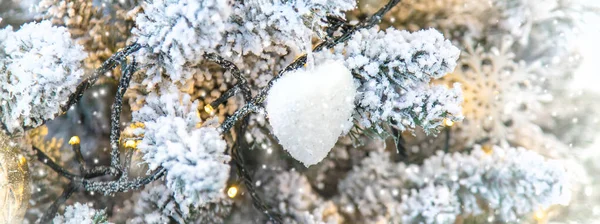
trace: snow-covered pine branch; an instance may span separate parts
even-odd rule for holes
[[[260,57],[268,56],[269,53],[275,53],[279,55],[287,55],[285,54],[297,55],[310,50],[312,46],[311,42],[311,38],[317,36],[321,29],[328,24],[325,23],[327,15],[343,16],[343,12],[356,8],[356,2],[351,0],[305,0],[287,1],[267,0],[265,1],[257,0],[255,1],[248,1],[243,4],[237,4],[234,9],[227,35],[228,37],[225,42],[221,47],[221,51],[228,57],[237,56],[243,56],[251,53]]]
[[[476,145],[471,153],[459,153],[445,154],[441,152],[425,160],[422,165],[408,165],[393,162],[387,152],[373,152],[351,171],[338,185],[340,196],[337,200],[342,212],[364,222],[441,223],[453,222],[459,214],[464,217],[486,214],[492,216],[496,220],[512,222],[534,211],[554,205],[568,203],[570,196],[569,180],[564,166],[559,161],[546,159],[535,152],[520,148],[509,148],[497,146],[485,148]]]
[[[444,118],[455,120],[461,119],[461,112],[460,105],[462,98],[458,87],[450,91],[444,88],[438,87],[431,88],[429,84],[430,80],[439,78],[454,70],[460,52],[449,40],[445,40],[441,33],[432,29],[415,32],[400,31],[390,28],[384,31],[380,31],[376,28],[359,30],[351,39],[334,47],[333,51],[322,51],[315,54],[315,61],[321,61],[330,59],[343,61],[346,66],[350,69],[360,82],[359,93],[356,100],[358,111],[356,117],[360,125],[368,128],[373,127],[381,131],[381,124],[392,120],[396,122],[395,126],[401,130],[413,129],[417,126],[422,126],[427,132],[433,132]]]
[[[265,184],[261,187],[263,192],[269,196],[264,198],[268,204],[273,205],[273,209],[284,217],[284,223],[296,224],[303,223],[341,223],[343,218],[337,213],[336,208],[331,201],[326,201],[322,198],[314,191],[306,177],[302,173],[293,170],[282,172],[274,172],[270,175],[267,175],[268,179],[262,180]]]
[[[139,63],[147,69],[145,78],[141,84],[151,86],[162,81],[163,72],[169,76],[172,82],[184,82],[192,76],[192,66],[201,61],[204,52],[214,51],[220,42],[226,27],[226,22],[231,12],[229,2],[225,0],[208,0],[204,1],[182,0],[155,0],[143,5],[144,12],[139,14],[136,20],[137,25],[132,32],[137,38],[137,42],[145,47],[138,52]]]
[[[104,210],[98,211],[92,208],[85,204],[76,203],[73,205],[67,206],[63,215],[58,215],[51,221],[55,224],[108,224],[107,217]]]
[[[375,151],[370,153],[369,156],[360,161],[360,164],[354,167],[338,185],[339,196],[336,199],[336,203],[340,208],[341,212],[359,223],[397,223],[401,222],[402,212],[400,202],[405,180],[404,175],[406,165],[402,163],[396,163],[390,160],[390,153]]]
[[[458,153],[448,154],[440,153],[425,160],[422,166],[412,165],[406,169],[407,187],[412,190],[409,195],[403,198],[404,221],[409,223],[416,222],[432,223],[439,218],[439,214],[447,214],[454,212],[453,216],[460,215],[467,216],[485,213],[494,215],[496,220],[512,222],[523,216],[539,209],[545,209],[552,205],[569,203],[570,197],[570,190],[568,176],[564,167],[560,161],[547,159],[532,151],[522,148],[509,148],[497,146],[486,148],[477,145],[470,154],[462,154]],[[437,203],[431,204],[432,192],[445,192],[446,197],[436,196]],[[460,202],[460,207],[456,207],[456,202]]]
[[[208,127],[197,127],[200,121],[197,109],[197,102],[191,102],[189,95],[180,93],[174,85],[170,85],[157,93],[153,92],[146,99],[146,105],[139,110],[133,113],[133,121],[143,123],[144,127],[136,130],[136,134],[144,135],[138,147],[144,154],[143,158],[148,164],[151,170],[161,166],[167,169],[166,180],[166,185],[175,193],[175,197],[178,203],[187,206],[191,205],[200,206],[219,199],[223,194],[223,190],[229,177],[229,156],[224,154],[227,145],[216,128]]]
[[[21,132],[24,126],[33,127],[41,125],[43,122],[54,118],[59,112],[61,105],[66,102],[69,96],[74,90],[84,72],[82,65],[86,55],[82,46],[75,44],[67,30],[62,27],[53,27],[49,21],[43,21],[39,23],[34,22],[23,25],[18,31],[12,31],[10,26],[0,32],[0,107],[1,121],[9,132]]]

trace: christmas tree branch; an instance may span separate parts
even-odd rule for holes
[[[246,116],[253,111],[257,111],[258,105],[262,105],[270,89],[276,81],[286,73],[297,69],[305,65],[307,58],[307,54],[304,54],[296,59],[279,72],[278,75],[271,79],[259,92],[251,101],[247,101],[246,105],[238,110],[231,116],[224,121],[221,127],[223,133],[229,131],[238,120]],[[347,41],[356,32],[361,29],[369,28],[374,26],[380,22],[383,15],[389,11],[402,0],[390,0],[388,3],[374,14],[358,24],[349,28],[346,32],[339,36],[330,40],[324,41],[313,48],[313,52],[317,52],[326,49],[328,49],[338,44]],[[254,109],[251,112],[250,108]]]
[[[131,54],[139,50],[141,47],[138,43],[133,43],[122,50],[117,52],[109,58],[97,69],[94,72],[91,76],[85,79],[77,86],[75,91],[70,95],[68,100],[62,105],[60,109],[60,113],[64,113],[70,109],[74,105],[83,97],[85,91],[91,87],[97,81],[100,76],[113,69],[124,59]],[[27,131],[37,127],[38,126],[23,126],[23,130]],[[4,124],[1,124],[2,128],[9,133],[6,128]],[[41,125],[42,125],[48,121],[43,121]]]
[[[306,62],[307,58],[306,54],[302,55],[280,71],[278,75],[269,81],[266,87],[262,88],[258,94],[252,99],[249,89],[245,90],[244,88],[248,88],[245,81],[238,68],[232,63],[215,54],[204,54],[205,58],[220,65],[224,68],[230,70],[235,78],[238,79],[238,85],[242,90],[246,104],[223,122],[220,127],[221,133],[226,133],[241,119],[243,120],[236,130],[236,141],[233,147],[232,157],[238,171],[238,175],[242,177],[244,183],[252,198],[254,207],[266,214],[272,222],[281,223],[282,219],[279,215],[270,211],[269,206],[265,204],[257,194],[254,188],[252,178],[246,168],[241,152],[241,146],[244,140],[243,136],[246,130],[249,119],[248,115],[259,110],[266,97],[269,90],[277,80],[287,72],[301,68]],[[381,9],[373,15],[355,26],[344,26],[344,34],[335,38],[326,41],[316,46],[313,50],[315,52],[330,48],[349,39],[354,33],[360,29],[372,27],[378,23],[383,15],[401,1],[399,0],[391,0]],[[210,104],[214,108],[224,101],[223,99],[218,100]],[[223,98],[229,98],[234,94],[224,94]]]

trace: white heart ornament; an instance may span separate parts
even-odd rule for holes
[[[321,161],[326,156],[337,141],[340,135],[346,133],[352,126],[352,116],[354,109],[354,104],[357,88],[350,71],[340,62],[328,61],[312,70],[297,70],[285,74],[274,83],[267,96],[266,109],[273,132],[285,150],[289,152],[291,156],[308,167]]]

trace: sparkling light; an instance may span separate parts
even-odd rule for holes
[[[231,186],[227,191],[227,193],[228,197],[233,198],[237,195],[238,191],[237,187],[235,186]]]

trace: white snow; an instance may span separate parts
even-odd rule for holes
[[[10,27],[0,31],[0,106],[1,122],[5,124],[9,132],[16,132],[22,130],[22,126],[40,126],[44,121],[52,119],[58,114],[61,104],[67,101],[68,97],[75,89],[83,73],[82,63],[86,56],[82,46],[75,44],[65,27],[55,27],[48,21],[43,21],[39,23],[34,22],[23,25],[19,30],[12,32]]]
[[[162,89],[160,94],[152,93],[147,98],[147,105],[133,113],[133,122],[143,122],[145,127],[134,131],[137,134],[143,134],[143,138],[138,147],[144,154],[143,158],[148,164],[151,169],[156,169],[159,165],[167,169],[166,184],[174,193],[177,202],[186,205],[202,206],[207,203],[216,201],[224,194],[223,190],[229,177],[229,156],[224,153],[228,145],[222,138],[218,130],[212,127],[198,127],[200,120],[197,109],[197,102],[191,102],[189,95],[177,92],[177,88],[173,85],[168,88]]]
[[[68,206],[66,207],[64,215],[57,215],[53,220],[53,224],[89,224],[104,223],[108,223],[106,220],[105,213],[103,210],[97,211],[85,204],[81,204],[77,202],[73,205]]]

